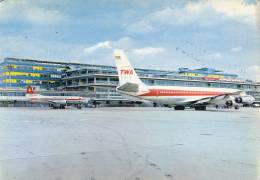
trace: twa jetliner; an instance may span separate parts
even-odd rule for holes
[[[49,106],[55,109],[63,109],[66,107],[64,106],[74,105],[79,109],[81,108],[82,104],[86,104],[88,102],[87,98],[83,97],[73,96],[46,96],[38,94],[35,93],[32,87],[33,86],[28,86],[27,89],[26,93],[26,97],[29,102],[36,103],[45,103],[49,104]]]
[[[114,52],[114,56],[117,68],[119,79],[119,86],[116,88],[118,92],[128,95],[140,98],[140,99],[152,101],[152,102],[170,107],[174,107],[176,111],[177,110],[183,110],[187,107],[193,107],[197,110],[206,110],[206,105],[224,105],[228,107],[235,107],[235,109],[239,109],[239,104],[246,103],[252,103],[255,99],[251,96],[246,95],[243,91],[237,89],[221,88],[192,87],[168,86],[148,86],[143,83],[137,75],[135,71],[129,62],[123,50],[117,49]]]

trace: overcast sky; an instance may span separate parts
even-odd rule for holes
[[[130,60],[135,67],[172,70],[182,67],[194,68],[209,67],[237,74],[244,78],[250,78],[260,81],[260,2],[253,0],[206,0],[202,1],[196,0],[112,0],[101,0],[97,1],[89,0],[1,0],[0,4],[0,58],[9,57],[17,57],[35,59],[64,61],[114,65],[112,54],[113,48],[122,48],[126,50]]]

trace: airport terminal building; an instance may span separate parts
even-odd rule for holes
[[[25,95],[25,90],[28,85],[32,85],[34,87],[41,93],[45,95],[51,95],[55,94],[64,95],[77,95],[89,97],[95,99],[104,99],[108,100],[117,99],[124,99],[127,97],[122,97],[115,89],[118,83],[118,78],[116,68],[113,66],[74,63],[56,62],[50,61],[36,60],[13,58],[5,58],[0,64],[0,96],[8,96]],[[148,85],[168,85],[179,86],[231,88],[243,90],[247,92],[247,94],[252,95],[256,98],[256,101],[260,101],[260,83],[255,82],[248,80],[242,80],[235,74],[224,73],[215,69],[205,68],[192,70],[187,68],[181,68],[176,71],[167,71],[147,69],[136,69],[137,73],[144,83]]]

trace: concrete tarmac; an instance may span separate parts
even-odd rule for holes
[[[242,108],[238,111],[230,110],[192,111],[194,110],[178,111],[167,108],[112,108],[51,110],[46,108],[0,108],[0,180],[124,180],[167,180],[171,179],[182,180],[260,180],[260,109]]]

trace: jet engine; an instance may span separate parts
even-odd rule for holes
[[[254,97],[250,96],[251,95],[247,95],[245,96],[235,97],[235,101],[236,103],[251,104],[255,101]]]
[[[233,106],[233,104],[234,104],[232,100],[227,100],[229,101],[226,101],[225,105],[229,107]]]

